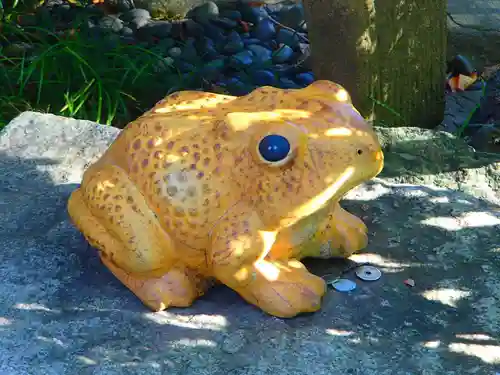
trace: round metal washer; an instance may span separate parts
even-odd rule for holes
[[[357,287],[356,283],[348,279],[337,279],[327,283],[330,285],[336,290],[340,292],[348,292],[353,290]]]
[[[356,273],[357,277],[365,281],[375,281],[381,278],[382,273],[381,272],[378,268],[371,266],[362,266],[357,269],[355,273]]]

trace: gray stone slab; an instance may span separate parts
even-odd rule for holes
[[[0,351],[0,375],[129,374],[209,375],[326,374],[428,374],[451,375],[478,374],[493,375],[500,370],[500,209],[497,200],[500,164],[476,156],[457,160],[476,160],[476,165],[446,162],[448,170],[417,174],[418,168],[404,170],[403,163],[422,157],[435,169],[437,163],[429,161],[433,151],[416,135],[411,147],[385,131],[381,133],[388,161],[385,175],[353,191],[343,203],[349,210],[365,218],[370,230],[370,245],[355,261],[370,261],[384,272],[378,282],[358,282],[358,288],[348,295],[330,291],[325,298],[322,311],[290,320],[273,318],[248,305],[227,288],[217,287],[189,308],[152,314],[100,264],[95,253],[68,221],[65,205],[68,195],[78,184],[84,167],[102,152],[117,134],[116,130],[86,122],[27,112],[16,118],[0,135]],[[327,261],[307,263],[318,274],[337,273],[346,265]],[[457,189],[404,183],[404,175],[407,181],[438,181],[453,180]],[[416,281],[412,289],[403,283],[408,277]]]
[[[461,91],[447,94],[445,98],[445,109],[442,123],[438,127],[438,129],[452,133],[455,133],[465,128],[468,124],[474,112],[479,106],[484,95],[484,90],[468,90],[466,91]]]
[[[448,16],[448,58],[452,58],[455,54],[461,54],[467,57],[478,71],[482,71],[486,67],[497,64],[500,60],[500,0],[448,0],[448,5],[447,10],[452,19]]]
[[[464,26],[495,30],[500,32],[500,0],[448,0],[448,11],[456,21]],[[448,27],[452,30],[461,28],[454,23],[450,22]]]

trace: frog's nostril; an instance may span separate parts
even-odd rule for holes
[[[363,154],[363,150],[359,149],[357,149],[357,153],[358,155],[362,155]]]

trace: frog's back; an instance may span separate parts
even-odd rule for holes
[[[88,169],[97,172],[101,165],[112,164],[121,168],[125,173],[130,181],[146,199],[150,208],[154,211],[162,226],[178,242],[192,248],[201,249],[207,247],[208,235],[213,225],[238,198],[240,189],[236,184],[229,181],[230,172],[237,163],[246,163],[228,145],[227,141],[231,138],[230,131],[223,119],[231,107],[223,105],[233,98],[215,95],[216,101],[208,101],[208,105],[202,106],[192,98],[203,94],[212,99],[212,94],[202,93],[182,92],[177,99],[184,98],[180,105],[169,104],[172,99],[168,96],[166,101],[160,102],[153,108],[127,126],[98,162]]]
[[[172,94],[155,104],[155,106],[127,125],[98,161],[93,164],[91,169],[96,169],[100,165],[110,163],[117,165],[127,171],[131,166],[127,164],[125,155],[134,153],[134,147],[140,149],[142,142],[147,146],[159,141],[168,142],[191,137],[193,133],[210,132],[214,124],[213,119],[220,111],[220,105],[234,100],[236,97],[197,91],[185,91]]]

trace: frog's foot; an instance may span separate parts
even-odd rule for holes
[[[309,273],[303,264],[296,260],[278,260],[266,258],[266,251],[271,245],[257,228],[263,227],[258,217],[249,210],[239,209],[221,221],[214,235],[210,257],[213,267],[213,272],[217,279],[240,294],[246,301],[257,306],[267,313],[279,317],[286,318],[293,317],[301,313],[312,312],[319,310],[321,306],[321,300],[326,291],[325,283],[321,278]]]
[[[343,209],[337,202],[333,210],[321,224],[315,236],[317,241],[321,244],[318,256],[323,258],[340,257],[346,258],[367,246],[368,239],[367,232],[367,228],[363,221],[357,217]]]
[[[105,258],[101,256],[102,261],[111,272],[147,306],[154,311],[161,311],[169,307],[189,307],[199,297],[203,295],[211,285],[210,281],[193,270],[181,265],[175,266],[162,276],[149,278],[142,276],[136,276],[121,269]]]
[[[283,318],[290,318],[302,313],[314,312],[320,309],[322,298],[326,291],[325,283],[323,279],[310,273],[299,260],[278,261],[259,260],[253,263],[241,265],[237,271],[232,274],[218,272],[218,279],[234,290],[248,302],[258,307],[265,312],[271,315]],[[219,271],[225,269],[221,267]]]
[[[301,313],[307,313],[314,312],[320,309],[322,298],[326,291],[325,283],[323,279],[310,273],[301,262],[297,260],[281,261],[273,261],[259,260],[250,266],[251,281],[248,285],[234,289],[246,300],[259,307],[267,313],[279,317],[286,318],[293,317]]]

